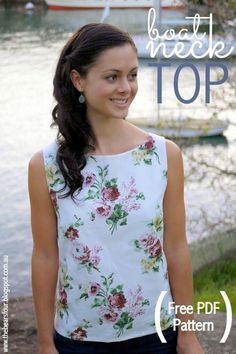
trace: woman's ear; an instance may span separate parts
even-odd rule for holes
[[[82,79],[80,75],[77,71],[73,69],[70,74],[70,77],[72,82],[74,86],[78,91],[83,92]]]

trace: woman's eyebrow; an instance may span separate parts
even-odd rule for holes
[[[113,71],[117,72],[121,72],[121,70],[115,69],[113,68],[109,68],[111,69],[107,69],[101,72]],[[138,69],[138,67],[135,67],[130,70],[131,71],[133,71]]]

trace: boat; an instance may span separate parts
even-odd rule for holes
[[[168,138],[190,138],[209,137],[223,135],[224,131],[229,127],[229,122],[226,118],[226,120],[214,118],[204,119],[199,119],[187,117],[183,119],[169,119],[159,120],[155,122],[151,123],[144,119],[137,119],[133,118],[127,119],[132,123],[138,126],[146,127],[147,129],[156,130],[160,134]]]
[[[107,5],[112,9],[148,9],[155,6],[156,0],[97,0],[45,0],[46,4],[47,4],[49,9],[54,10],[63,10],[92,9],[104,9]],[[183,0],[162,0],[162,9],[182,9],[186,7]]]

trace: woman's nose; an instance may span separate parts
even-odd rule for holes
[[[131,89],[130,84],[127,78],[123,78],[125,79],[121,79],[118,86],[118,91],[121,92],[129,92]]]

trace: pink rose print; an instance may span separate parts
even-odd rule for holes
[[[66,289],[61,288],[60,291],[60,303],[65,306],[67,305],[67,294],[65,290]]]
[[[65,235],[65,237],[69,239],[70,240],[74,240],[79,237],[79,233],[77,229],[72,227],[70,227],[66,230]]]
[[[102,195],[105,200],[113,201],[117,199],[120,195],[120,194],[117,187],[104,187],[102,190]]]
[[[128,213],[132,211],[132,210],[136,210],[140,209],[140,203],[135,202],[139,199],[144,199],[144,197],[142,194],[138,194],[138,191],[136,187],[135,180],[132,176],[128,184],[123,183],[122,185],[121,202],[123,210]],[[137,197],[138,195],[138,199]]]
[[[146,236],[141,236],[139,242],[140,245],[144,248],[149,248],[153,247],[156,243],[158,239],[152,235],[144,235]]]
[[[125,304],[127,301],[123,293],[119,292],[121,293],[118,293],[111,295],[108,296],[108,301],[111,307],[122,308],[126,305]]]
[[[83,320],[83,324],[78,325],[76,329],[72,332],[70,334],[71,339],[77,340],[79,341],[83,341],[85,337],[86,339],[87,337],[87,329],[92,327],[92,324],[84,319]]]
[[[93,266],[98,266],[98,265],[100,261],[100,257],[96,256],[97,255],[92,255],[90,258],[90,260]]]
[[[147,302],[144,298],[142,294],[142,290],[140,284],[137,289],[134,291],[130,290],[128,294],[128,300],[129,298],[127,305],[128,310],[131,316],[134,318],[143,314],[144,313],[144,309],[142,308],[143,302],[145,303]]]
[[[83,200],[92,200],[92,208],[90,216],[90,220],[93,221],[98,217],[103,218],[111,231],[111,235],[121,226],[127,225],[129,213],[134,210],[140,209],[140,204],[139,199],[144,200],[145,198],[144,194],[139,192],[136,187],[135,179],[131,178],[127,186],[124,182],[120,187],[116,177],[108,178],[109,174],[109,163],[103,168],[98,165],[97,168],[98,172],[94,181],[88,190]]]
[[[149,248],[149,252],[152,257],[156,257],[156,258],[160,256],[162,252],[162,249],[161,245],[160,240],[157,240],[157,241],[154,246]]]
[[[102,216],[109,216],[109,215],[111,211],[111,207],[110,205],[106,205],[104,204],[96,208],[97,215],[98,214]]]
[[[85,173],[84,178],[84,180],[83,185],[87,187],[89,187],[93,184],[96,179],[96,175],[93,173]]]
[[[79,228],[84,224],[82,220],[75,215],[74,214],[74,218],[77,220],[72,224],[70,224],[70,225],[64,233],[64,235],[68,240],[72,241],[78,238],[79,238]]]
[[[89,295],[96,296],[99,291],[101,288],[100,284],[99,284],[95,282],[91,283],[90,284]]]
[[[59,296],[57,304],[57,310],[59,314],[62,319],[66,316],[68,320],[68,302],[67,293],[65,289],[66,285],[67,286],[66,282],[63,286],[60,279],[59,281]],[[68,277],[69,276],[65,277],[68,278]],[[69,279],[64,279],[67,280]]]
[[[161,255],[162,251],[162,247],[160,241],[157,237],[155,237],[152,235],[144,235],[146,236],[142,236],[139,240],[139,245],[145,249],[151,256],[152,257],[158,257]]]
[[[104,320],[112,322],[116,322],[118,318],[118,313],[117,313],[112,310],[110,310],[106,308],[102,309],[101,308],[100,314],[103,318]]]
[[[133,156],[135,161],[135,165],[141,165],[139,164],[144,163],[147,165],[152,165],[152,159],[155,155],[159,165],[160,163],[159,156],[156,150],[155,141],[152,137],[153,136],[149,135],[147,140],[142,144],[141,144],[137,150],[133,151]]]
[[[144,307],[150,305],[149,300],[144,298],[142,294],[142,289],[140,285],[135,291],[130,290],[126,297],[123,290],[123,285],[119,284],[114,287],[114,275],[112,272],[107,278],[103,275],[101,276],[102,282],[101,284],[91,282],[87,288],[81,292],[80,299],[88,300],[93,295],[91,308],[97,309],[97,313],[100,325],[102,325],[105,321],[113,323],[113,327],[116,332],[116,334],[119,338],[126,330],[132,329],[136,317],[145,313]]]
[[[53,206],[56,208],[58,208],[57,203],[56,192],[52,189],[51,188],[49,192],[52,202]]]
[[[155,141],[154,140],[151,136],[149,136],[147,141],[144,143],[143,147],[148,150],[152,149],[154,146]]]
[[[82,244],[74,241],[73,246],[72,254],[74,258],[75,259],[79,261],[88,261],[90,257],[90,251],[88,247],[88,246]]]
[[[159,270],[159,263],[163,261],[162,256],[162,246],[160,240],[155,236],[151,234],[145,234],[147,235],[143,235],[138,239],[140,240],[133,240],[132,242],[137,251],[143,251],[146,256],[146,257],[141,260],[141,262],[143,273],[147,273],[151,270],[158,272]]]
[[[98,254],[102,249],[102,247],[95,246],[93,249],[89,249],[89,247],[88,246],[78,242],[79,241],[73,241],[71,246],[72,248],[71,253],[72,251],[72,256],[77,263],[81,266],[79,267],[85,267],[90,274],[93,269],[94,269],[98,271],[100,270],[96,267],[98,266],[100,261],[100,256],[99,258]]]
[[[83,329],[80,327],[79,327],[70,334],[71,338],[72,339],[82,341],[85,339],[83,338],[87,338],[87,331]]]

